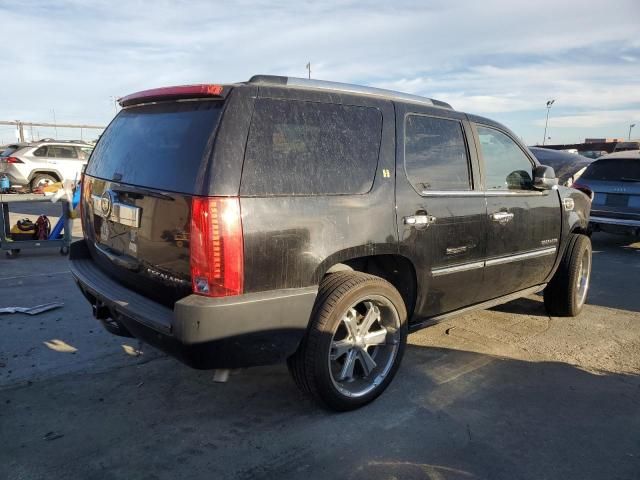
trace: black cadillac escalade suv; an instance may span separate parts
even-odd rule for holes
[[[542,290],[548,313],[558,316],[576,316],[585,302],[591,267],[591,248],[588,234],[589,198],[580,191],[558,186],[552,168],[541,166],[512,132],[494,121],[456,111],[444,102],[390,91],[337,83],[272,76],[255,76],[248,82],[229,85],[198,85],[147,90],[120,99],[123,108],[105,131],[90,158],[83,181],[81,212],[85,238],[71,246],[71,269],[80,288],[93,307],[95,317],[112,333],[138,337],[196,368],[225,370],[286,361],[298,386],[333,409],[350,410],[372,401],[387,387],[399,366],[409,333],[470,309],[485,308]]]

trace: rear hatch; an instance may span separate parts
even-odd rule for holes
[[[123,103],[125,107],[112,122],[101,137],[88,163],[83,188],[83,227],[92,256],[99,266],[113,278],[144,295],[168,306],[192,292],[190,266],[190,233],[192,197],[202,194],[202,187],[216,132],[223,110],[224,102],[221,98],[179,99],[137,105],[128,96]],[[164,98],[142,97],[145,102]]]
[[[590,165],[579,180],[580,184],[588,186],[594,193],[592,205],[592,215],[635,220],[640,220],[640,158],[620,158],[614,158],[597,160]]]

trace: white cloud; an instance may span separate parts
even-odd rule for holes
[[[106,123],[114,112],[109,97],[156,86],[185,83],[242,81],[256,72],[304,76],[306,61],[311,61],[315,78],[380,85],[443,99],[464,110],[486,114],[543,110],[546,98],[558,98],[554,110],[561,114],[563,109],[616,110],[640,103],[640,40],[637,20],[640,8],[637,0],[598,2],[544,0],[524,2],[490,0],[455,2],[443,0],[424,2],[401,0],[394,2],[329,1],[325,2],[264,0],[216,2],[204,1],[156,1],[62,0],[54,3],[30,0],[6,0],[1,3],[3,41],[0,51],[4,71],[0,79],[0,117],[50,121],[50,110],[55,107],[59,120]]]
[[[628,125],[632,123],[637,119],[640,119],[640,109],[632,110],[608,110],[594,111],[572,115],[568,115],[552,117],[549,122],[550,126],[556,128],[588,128],[601,127],[611,125]],[[533,123],[538,126],[544,126],[544,120],[538,120]]]

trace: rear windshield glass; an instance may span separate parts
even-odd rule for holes
[[[122,110],[103,134],[94,150],[87,168],[87,174],[103,179],[117,181],[133,185],[183,193],[194,193],[195,183],[209,139],[218,121],[222,107],[222,101],[188,101],[142,106]]]
[[[382,115],[378,109],[369,107],[267,99],[257,100],[248,141],[242,178],[241,191],[244,195],[308,195],[361,194],[369,191],[373,183],[378,160],[381,139]]]
[[[19,146],[12,146],[14,145],[10,146],[4,147],[4,149],[0,149],[0,157],[7,157],[11,155],[11,154],[19,149]]]
[[[608,159],[598,160],[594,162],[586,169],[581,178],[588,180],[619,181],[640,181],[640,160],[634,159]]]

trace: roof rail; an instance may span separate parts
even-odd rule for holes
[[[423,104],[442,108],[453,109],[450,104],[445,102],[420,96],[385,89],[330,81],[271,75],[254,75],[249,81],[249,83],[256,84],[291,86],[306,88],[337,91],[341,92],[376,96],[391,99]]]

